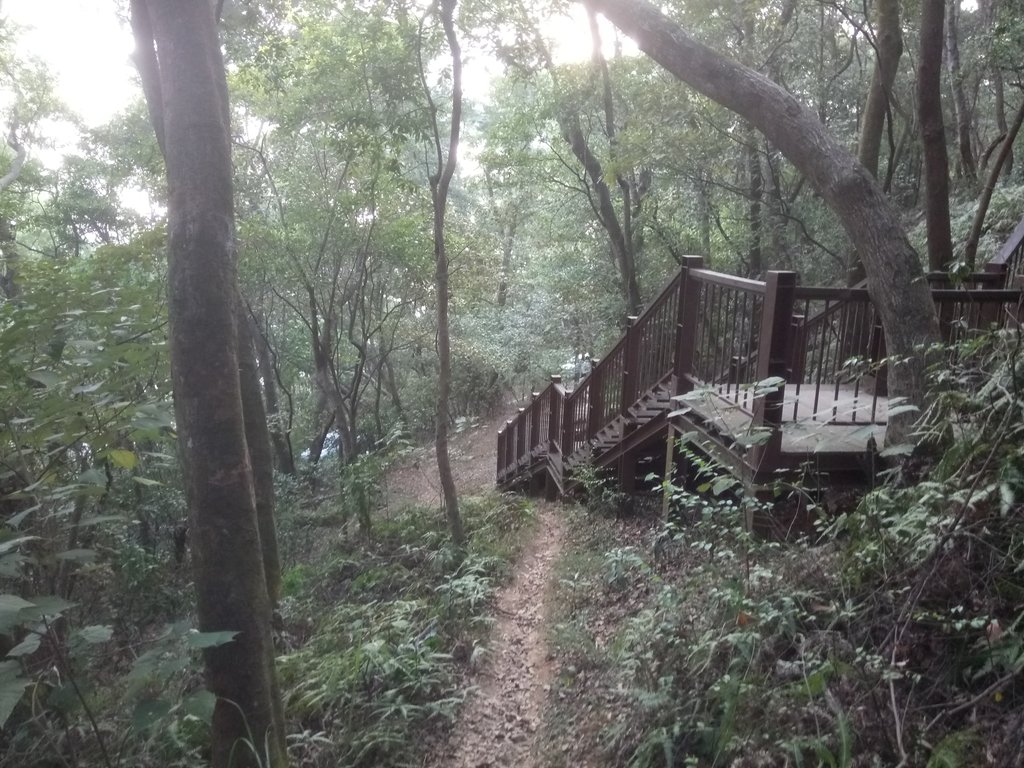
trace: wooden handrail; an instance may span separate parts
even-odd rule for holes
[[[692,269],[691,274],[694,278],[703,282],[763,295],[765,291],[766,282],[726,274],[704,269]]]
[[[556,376],[498,431],[496,470],[499,483],[507,483],[536,466],[536,461],[556,462],[558,473],[610,438],[629,434],[632,407],[655,387],[671,383],[676,395],[707,384],[752,416],[751,426],[772,429],[771,439],[745,453],[743,459],[757,474],[768,471],[780,461],[781,433],[778,428],[784,419],[821,419],[840,424],[885,423],[884,409],[879,410],[878,397],[885,392],[884,372],[869,367],[885,357],[884,338],[864,282],[854,287],[799,286],[795,272],[771,272],[764,282],[706,270],[700,257],[684,257],[682,268],[602,358],[594,360],[591,372],[569,391]],[[1016,274],[1024,269],[1024,220],[997,256],[980,272],[957,277],[931,273],[932,294],[948,338],[959,338],[966,328],[982,327],[993,322],[1017,322],[1023,292]],[[739,390],[752,384],[779,376],[796,394],[791,414],[783,388],[751,395]],[[870,366],[848,370],[848,360],[858,359]],[[618,419],[624,427],[600,435]],[[814,388],[804,404],[801,389]],[[861,382],[866,369],[873,381]]]
[[[1005,267],[1007,271],[1006,276],[1007,282],[1011,281],[1020,273],[1024,254],[1024,219],[1022,219],[1015,228],[1011,235],[998,252],[986,266],[988,270],[989,265]]]

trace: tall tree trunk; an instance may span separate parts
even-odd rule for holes
[[[169,291],[171,373],[190,516],[199,628],[203,632],[235,632],[232,641],[204,650],[208,686],[217,697],[212,724],[212,762],[215,768],[286,765],[282,711],[275,678],[270,602],[267,591],[239,378],[238,305],[228,96],[213,7],[208,0],[132,0],[132,18],[145,93],[158,140],[164,152],[168,183]]]
[[[631,244],[626,231],[621,224],[609,186],[605,180],[605,172],[599,160],[589,146],[577,116],[562,115],[559,119],[564,138],[583,167],[596,196],[595,211],[609,239],[609,245],[618,270],[628,315],[637,312],[642,305]]]
[[[637,272],[637,257],[642,245],[642,235],[635,219],[643,202],[641,193],[634,194],[633,185],[621,170],[615,170],[615,178],[621,197],[621,215],[619,219],[622,232],[621,251],[618,257],[630,313],[640,312],[642,304]],[[608,141],[610,165],[618,169],[618,130],[616,125],[614,100],[610,72],[604,54],[601,34],[596,12],[587,8],[592,42],[592,66],[601,83],[601,100],[605,121],[605,133]]]
[[[638,229],[634,224],[636,212],[633,207],[632,189],[621,174],[615,174],[616,183],[623,193],[623,208],[620,216],[602,163],[592,149],[583,130],[579,116],[570,106],[563,106],[556,117],[564,139],[583,169],[591,188],[590,203],[608,238],[611,257],[618,271],[620,287],[626,306],[626,315],[638,313],[643,306],[636,268]],[[595,17],[591,15],[592,66],[595,76],[601,79],[602,105],[605,115],[605,128],[610,144],[615,142],[614,114],[610,82],[601,47],[600,36]],[[540,41],[538,47],[548,71],[557,80],[557,72],[549,51]]]
[[[756,125],[806,177],[840,219],[851,241],[862,255],[868,278],[868,289],[877,308],[886,334],[887,348],[897,363],[890,367],[890,392],[921,405],[925,386],[925,362],[918,348],[939,340],[935,310],[919,262],[896,213],[871,175],[825,128],[817,118],[784,89],[759,74],[723,56],[694,39],[647,0],[586,0],[638,43],[639,47],[682,81]],[[905,440],[914,417],[905,415],[891,419],[887,440]]]
[[[486,190],[489,204],[499,228],[499,233],[502,257],[496,292],[496,306],[501,308],[506,306],[511,278],[515,240],[521,213],[518,204],[499,203],[495,193],[493,173],[485,167],[484,172]]]
[[[382,372],[387,391],[400,421],[405,421],[405,414],[403,405],[401,399],[401,394],[397,382],[393,366],[390,359],[385,359]]]
[[[964,78],[961,66],[958,35],[959,9],[959,0],[946,0],[946,24],[945,37],[946,61],[954,96],[954,107],[956,119],[960,166],[963,177],[973,184],[977,182],[977,172],[971,138],[973,115],[964,87]]]
[[[505,307],[507,302],[514,247],[516,227],[514,222],[502,224],[501,233],[502,263],[496,295],[496,305],[500,308]]]
[[[891,97],[903,48],[900,20],[900,0],[876,0],[874,7],[875,13],[875,64],[861,122],[861,130],[858,145],[858,159],[873,177],[878,178],[882,139],[885,132],[886,120],[892,121]],[[847,278],[848,284],[855,285],[865,277],[859,254],[854,252]],[[893,168],[891,155],[889,169]]]
[[[18,260],[18,252],[12,227],[10,221],[0,215],[0,291],[5,299],[10,300],[17,298],[20,293],[17,268]]]
[[[1005,86],[1002,70],[995,65],[992,74],[995,103],[994,107],[997,127],[1001,135],[1008,136],[1008,126],[1006,118],[1005,95]],[[1002,173],[1007,178],[1011,177],[1014,161],[1012,142],[1007,155],[1003,164]]]
[[[465,533],[459,508],[457,492],[451,467],[448,443],[451,389],[451,359],[449,313],[449,285],[448,262],[445,238],[445,219],[450,185],[456,168],[461,129],[462,103],[462,72],[461,49],[454,27],[454,11],[458,0],[439,0],[439,16],[451,54],[452,64],[452,97],[450,123],[447,151],[443,148],[437,118],[437,111],[423,73],[425,92],[431,107],[432,126],[436,156],[436,171],[429,177],[433,206],[433,226],[437,312],[437,350],[439,361],[439,373],[435,441],[437,461],[445,508],[453,541],[459,548],[465,544]]]
[[[255,319],[251,319],[250,326],[256,347],[259,376],[263,383],[263,393],[275,463],[277,470],[292,477],[297,473],[290,437],[291,408],[287,421],[281,412],[278,394],[278,372],[269,340]]]
[[[762,205],[764,192],[764,182],[758,145],[760,138],[754,125],[748,121],[741,126],[741,146],[742,160],[747,182],[747,220],[749,236],[747,252],[747,277],[759,277],[764,273]],[[755,61],[756,52],[755,39],[756,30],[755,21],[756,8],[753,2],[738,2],[736,7],[738,15],[736,26],[739,31],[737,45],[742,65],[756,70]]]
[[[887,117],[891,117],[891,95],[903,49],[900,21],[900,0],[876,0],[874,7],[875,13],[875,64],[867,98],[864,106],[858,150],[858,159],[873,176],[878,177],[881,144]]]
[[[27,149],[19,138],[18,131],[20,126],[18,117],[16,113],[12,120],[6,140],[7,145],[14,151],[14,156],[6,172],[0,178],[0,193],[7,189],[20,176],[27,158]]]
[[[11,224],[6,218],[0,217],[0,291],[7,300],[16,298],[19,294],[17,278],[17,265],[18,253]],[[8,146],[14,151],[14,156],[9,167],[0,179],[0,193],[4,192],[20,176],[27,158],[27,149],[18,137],[19,122],[16,114],[12,121],[6,141]]]
[[[248,313],[239,299],[238,337],[240,389],[245,427],[245,435],[252,468],[256,510],[267,591],[272,606],[276,606],[280,597],[281,569],[276,529],[273,466],[273,458],[268,424],[259,381],[260,377],[256,361],[255,343]]]
[[[929,266],[932,271],[946,270],[951,263],[953,251],[950,228],[949,199],[949,175],[941,97],[941,69],[943,50],[943,28],[945,8],[944,0],[922,0],[918,84],[918,109],[923,151],[926,221]]]
[[[989,49],[987,58],[993,91],[994,104],[993,111],[999,136],[1006,136],[1008,132],[1005,99],[1005,82],[1001,64]],[[979,0],[978,6],[981,12],[983,21],[990,40],[994,37],[997,27],[998,0]],[[1014,155],[1011,147],[1003,165],[1003,174],[1007,179],[1011,176],[1014,162]],[[983,170],[985,164],[984,159],[981,164]]]
[[[1003,166],[1011,156],[1013,144],[1024,122],[1024,103],[1023,101],[1014,118],[1014,122],[1009,128],[991,168],[985,185],[980,195],[976,212],[965,248],[964,260],[968,269],[973,270],[976,265],[976,254],[984,222],[994,189]]]

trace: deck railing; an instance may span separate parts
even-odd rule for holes
[[[701,269],[690,270],[690,278],[697,283],[697,305],[694,354],[690,369],[685,375],[692,386],[712,389],[721,397],[742,408],[753,409],[750,387],[745,386],[755,380],[758,358],[766,288],[765,282],[741,278]]]
[[[886,423],[878,407],[878,397],[885,394],[885,376],[881,366],[885,352],[880,321],[865,289],[797,287],[793,320],[794,338],[791,374],[788,380],[792,391],[786,409],[786,421],[804,420],[837,424]]]
[[[629,329],[604,358],[594,361],[592,371],[570,392],[556,377],[498,432],[498,483],[507,482],[543,460],[562,488],[567,468],[610,439],[621,439],[634,415],[631,410],[661,387],[678,396],[697,388],[746,415],[745,427],[771,434],[767,441],[737,449],[747,464],[761,472],[770,471],[780,458],[783,422],[816,422],[837,425],[886,424],[885,342],[879,318],[865,288],[799,287],[796,272],[770,272],[764,281],[744,279],[704,269],[700,257],[685,257],[683,268],[641,316],[630,319]],[[1003,287],[1024,267],[1024,223],[1016,247],[1005,250],[1005,258],[979,274],[957,277],[929,275],[944,342],[955,343],[978,330],[1019,322],[1021,290]],[[725,428],[710,428],[727,445],[736,441]],[[784,386],[768,388],[755,385],[770,379],[784,381]]]
[[[1024,218],[1018,224],[1009,238],[994,258],[984,266],[986,272],[1001,272],[1004,276],[1004,281],[1001,287],[1012,288],[1019,277],[1024,276]]]

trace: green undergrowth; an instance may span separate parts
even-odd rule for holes
[[[1011,332],[975,340],[933,374],[929,410],[921,416],[921,448],[849,513],[822,517],[814,534],[797,541],[771,541],[749,534],[744,521],[774,511],[775,500],[755,502],[713,467],[692,456],[698,475],[687,489],[674,489],[670,520],[616,517],[575,509],[555,588],[561,612],[550,632],[558,669],[549,699],[542,750],[546,766],[921,766],[927,768],[1019,765],[1024,748],[1024,505],[1024,422],[1019,337]]]
[[[296,514],[285,533],[308,543],[317,542],[308,561],[294,564],[284,575],[286,594],[281,607],[287,651],[279,662],[280,679],[291,727],[289,748],[294,764],[313,766],[399,766],[420,764],[426,743],[446,728],[463,697],[460,676],[482,658],[489,624],[490,597],[510,571],[524,534],[534,518],[528,505],[520,499],[494,495],[465,499],[461,507],[469,538],[465,553],[451,546],[442,514],[437,509],[411,508],[375,519],[371,536],[331,535],[339,523],[329,510]]]

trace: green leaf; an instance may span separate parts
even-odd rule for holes
[[[0,663],[0,727],[3,727],[15,707],[21,699],[26,687],[30,684],[30,680],[21,675],[21,664],[16,661],[5,661]]]
[[[30,559],[20,554],[14,553],[0,556],[0,577],[11,578],[17,578],[20,574],[20,569],[22,564],[29,561]]]
[[[750,432],[744,435],[740,435],[735,438],[737,443],[747,448],[765,444],[772,438],[773,434],[772,430],[768,429],[763,429]]]
[[[739,482],[730,476],[724,476],[715,480],[712,486],[712,493],[717,496],[735,486]]]
[[[97,383],[77,385],[71,389],[73,394],[85,394],[94,392],[102,386],[102,382]]]
[[[18,644],[8,652],[7,656],[13,658],[18,658],[30,655],[38,649],[41,643],[41,636],[36,633],[30,633],[23,641]]]
[[[61,383],[61,378],[51,371],[43,370],[28,372],[27,377],[49,388],[55,387]]]
[[[107,478],[104,472],[97,468],[92,468],[81,473],[78,478],[78,483],[84,485],[90,485],[100,487],[105,487],[107,482]]]
[[[40,538],[36,536],[23,536],[1,543],[0,544],[0,554],[5,554],[21,545],[22,543]]]
[[[107,457],[113,465],[119,468],[131,470],[138,465],[138,459],[133,451],[121,449],[111,449],[106,452]]]
[[[216,699],[212,692],[205,690],[199,690],[185,698],[182,704],[183,710],[186,715],[194,717],[205,723],[209,724],[212,720]]]
[[[194,649],[201,649],[217,647],[232,642],[239,632],[235,631],[221,631],[219,632],[191,632],[186,637],[187,642],[190,647]]]
[[[169,714],[173,705],[167,700],[160,698],[151,698],[140,701],[136,706],[132,716],[132,726],[141,731],[147,731]]]
[[[17,529],[29,514],[40,509],[40,505],[33,505],[7,519],[6,521],[6,525],[12,528]]]
[[[137,483],[144,486],[148,487],[157,486],[162,486],[162,483],[158,481],[153,479],[140,476],[133,476],[132,480]]]
[[[113,631],[112,627],[103,625],[93,625],[82,628],[78,631],[78,635],[88,644],[97,644],[109,641],[113,635]]]
[[[0,597],[0,633],[5,633],[21,623],[20,614],[22,610],[34,608],[34,604],[23,599],[17,595],[9,594],[2,594]]]
[[[890,417],[904,413],[915,412],[919,412],[920,409],[916,406],[907,404],[909,405],[901,405],[888,408],[887,412],[887,416]]]
[[[56,596],[48,595],[46,596],[32,597],[32,603],[19,611],[19,620],[24,621],[38,621],[44,618],[50,618],[59,616],[64,612],[74,606],[75,604]]]

